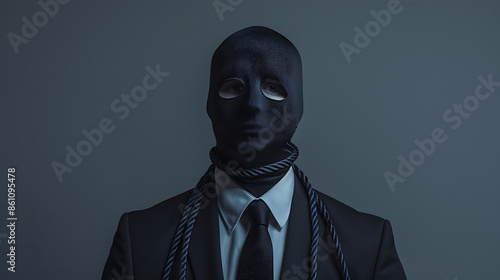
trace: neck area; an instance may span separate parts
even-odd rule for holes
[[[290,142],[268,143],[265,147],[245,146],[231,146],[233,144],[217,142],[216,149],[218,156],[222,162],[227,163],[231,161],[237,163],[238,168],[249,169],[254,169],[278,162],[288,157],[293,153],[294,149]]]
[[[280,181],[287,173],[290,167],[267,174],[256,177],[248,178],[234,176],[230,176],[232,180],[256,197],[260,197],[261,196],[268,191]]]
[[[289,142],[285,147],[281,147],[265,153],[262,151],[257,154],[259,165],[254,166],[255,162],[253,160],[250,168],[242,164],[242,161],[232,157],[226,158],[224,154],[216,146],[211,150],[210,155],[213,164],[222,170],[226,171],[233,181],[256,197],[260,197],[275,185],[287,174],[298,155],[298,150],[296,146]]]

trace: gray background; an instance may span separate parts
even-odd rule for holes
[[[500,87],[454,131],[443,119],[443,112],[473,93],[480,75],[500,81],[500,6],[497,1],[400,1],[403,9],[364,49],[347,63],[339,47],[340,42],[353,43],[355,25],[363,28],[372,18],[370,10],[386,9],[388,1],[244,1],[220,20],[211,1],[73,1],[60,7],[59,12],[15,53],[7,37],[9,31],[20,35],[23,15],[31,20],[34,13],[42,9],[36,2],[7,0],[1,8],[1,136],[1,173],[11,166],[17,167],[17,273],[7,273],[5,227],[0,225],[1,279],[99,279],[120,215],[126,211],[145,208],[193,187],[209,165],[208,151],[215,143],[205,109],[211,55],[220,42],[231,33],[250,25],[263,25],[274,29],[291,39],[302,55],[304,79],[304,115],[294,139],[301,153],[297,163],[308,175],[314,187],[361,211],[379,215],[391,221],[399,254],[409,279],[499,279],[500,271],[500,187],[500,126]],[[416,147],[413,140],[428,138],[436,127],[442,128],[449,138],[392,192],[383,176],[384,171],[397,172],[398,154],[407,157]],[[116,127],[76,168],[59,182],[51,166],[54,160],[64,164],[67,144],[74,148],[84,137],[81,131],[96,128],[102,118],[110,118]],[[147,65],[156,66],[171,73],[124,121],[109,109],[111,102],[141,83]],[[0,203],[1,224],[6,224],[7,192],[3,187]]]

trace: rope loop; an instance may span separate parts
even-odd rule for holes
[[[300,168],[293,163],[297,158],[299,153],[297,147],[289,141],[291,152],[287,158],[277,162],[253,169],[235,168],[223,162],[219,157],[215,147],[210,150],[210,158],[212,163],[194,188],[185,206],[175,233],[164,268],[162,280],[169,280],[171,271],[178,248],[182,241],[179,279],[185,280],[187,261],[190,239],[194,223],[200,209],[205,193],[208,189],[207,185],[213,180],[213,173],[216,167],[225,171],[231,176],[246,177],[254,177],[267,174],[292,166],[295,174],[299,179],[307,194],[309,201],[309,208],[311,220],[311,228],[312,236],[310,250],[310,261],[311,265],[310,280],[316,280],[317,276],[317,255],[319,240],[319,223],[318,212],[320,213],[328,228],[330,234],[335,244],[335,249],[344,280],[350,280],[349,274],[345,259],[340,245],[339,238],[330,215],[324,203],[320,198],[316,190],[312,188],[308,178]]]

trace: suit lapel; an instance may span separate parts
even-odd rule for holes
[[[281,271],[281,279],[309,279],[308,260],[310,255],[311,233],[311,223],[309,205],[309,200],[305,191],[298,178],[295,176],[294,194],[289,218],[285,244],[285,249]],[[340,280],[337,266],[335,253],[331,248],[325,249],[327,247],[326,242],[318,246],[318,272],[317,279]],[[320,213],[318,213],[319,217],[319,234],[322,239],[326,241],[328,231],[325,227]]]
[[[202,204],[199,212],[193,227],[188,254],[194,279],[199,280],[216,280],[223,279],[222,267],[221,262],[219,229],[218,208],[217,209],[216,197],[209,198],[205,195],[205,199]]]
[[[281,270],[281,279],[295,279],[291,276],[299,276],[300,279],[305,278],[300,273],[305,273],[302,268],[302,264],[304,259],[308,258],[310,250],[311,235],[309,209],[308,204],[308,200],[298,178],[295,176],[294,192],[292,200],[292,204],[289,217],[285,243],[285,248]],[[296,267],[300,267],[301,272],[297,272]]]

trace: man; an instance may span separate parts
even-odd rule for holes
[[[400,280],[406,277],[395,248],[391,227],[388,221],[372,215],[361,213],[312,188],[304,174],[293,163],[299,152],[290,141],[303,114],[301,56],[292,43],[275,31],[262,27],[249,27],[232,34],[215,51],[212,60],[207,109],[216,139],[216,146],[210,152],[212,164],[194,189],[164,201],[148,209],[126,213],[121,218],[103,274],[102,279],[206,279],[352,279]]]

